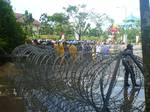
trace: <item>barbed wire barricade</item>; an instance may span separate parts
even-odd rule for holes
[[[86,52],[81,51],[76,53],[75,59],[71,56],[62,55],[58,55],[55,48],[47,46],[20,45],[12,52],[13,60],[17,68],[22,70],[21,74],[9,77],[13,82],[16,86],[16,90],[19,96],[23,98],[25,106],[27,111],[32,112],[94,112],[119,112],[134,111],[140,112],[144,111],[144,99],[138,96],[143,86],[143,71],[142,66],[143,64],[141,58],[133,55],[130,56],[134,63],[134,69],[137,80],[139,84],[139,88],[128,89],[124,87],[124,83],[123,78],[125,73],[124,68],[122,64],[122,57],[123,53],[119,53],[103,56],[103,54],[86,51]]]

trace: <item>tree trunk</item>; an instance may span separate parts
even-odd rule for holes
[[[79,34],[79,40],[81,40],[81,34]]]
[[[145,101],[146,99],[145,104],[146,104],[145,111],[145,112],[149,112],[150,110],[150,13],[149,0],[140,0],[140,5],[141,21],[141,31],[142,47],[143,54],[144,68],[144,81],[145,85],[144,83],[145,89]]]

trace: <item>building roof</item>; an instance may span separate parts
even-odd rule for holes
[[[15,13],[16,19],[18,19],[23,16],[23,14],[17,13]]]
[[[39,21],[34,19],[33,24],[38,26],[39,24],[40,26],[40,22]]]
[[[16,19],[17,21],[23,23],[24,19],[23,21],[23,17],[24,15],[20,13],[15,13]],[[33,20],[33,25],[38,26],[40,25],[40,22],[37,20],[33,18],[34,22]]]

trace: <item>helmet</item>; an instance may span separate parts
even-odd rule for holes
[[[133,45],[129,44],[127,45],[127,49],[132,50],[133,49]]]

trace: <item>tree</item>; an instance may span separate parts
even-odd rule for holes
[[[59,35],[63,32],[66,34],[64,35],[68,35],[72,34],[73,30],[72,32],[72,28],[69,22],[69,20],[68,16],[67,16],[63,13],[54,13],[53,15],[49,16],[48,15],[44,13],[44,14],[41,15],[40,19],[41,25],[40,30],[40,34],[48,35],[51,34]]]
[[[40,24],[41,22],[39,33],[43,35],[49,35],[54,33],[54,29],[51,22],[50,21],[50,17],[45,13],[43,13],[40,17]]]
[[[91,36],[98,37],[99,33],[99,32],[96,28],[92,28],[90,27],[88,31],[88,36]]]
[[[64,8],[66,11],[68,15],[70,20],[72,21],[71,24],[72,24],[74,33],[78,35],[78,38],[77,39],[81,40],[81,35],[82,37],[90,26],[90,23],[86,21],[90,18],[88,18],[89,13],[85,12],[85,7],[86,7],[85,5],[81,5],[75,6],[70,5],[66,8]]]
[[[19,23],[16,22],[16,19],[11,6],[10,7],[10,3],[3,0],[0,0],[0,48],[4,50],[9,53],[17,46],[23,43],[25,39],[25,33],[24,35],[23,31],[20,26]]]
[[[104,28],[107,29],[108,29],[108,28],[113,22],[113,21],[109,16],[105,14],[101,14],[92,12],[90,16],[91,20],[91,22],[93,22],[94,23],[96,27],[95,28],[97,31],[97,36],[99,37],[103,34],[103,30]]]
[[[141,15],[140,13],[141,17],[141,33],[142,43],[143,59],[144,65],[143,63],[144,67],[144,79],[145,95],[145,111],[143,112],[149,112],[150,108],[150,58],[149,60],[150,54],[150,44],[149,46],[150,42],[150,12],[149,14],[150,9],[149,4],[149,0],[140,0],[140,9]]]
[[[24,30],[27,35],[28,37],[29,35],[29,37],[34,35],[33,28],[33,22],[34,20],[31,13],[30,13],[26,10],[23,16],[23,21],[24,19],[23,24],[23,26]]]
[[[119,33],[120,31],[120,35],[127,34],[129,44],[130,43],[135,43],[136,39],[135,37],[138,36],[140,36],[140,19],[134,18],[130,18],[132,19],[128,19],[124,20],[124,21],[123,25],[118,26],[121,27],[118,29],[120,29]]]
[[[52,24],[53,24],[54,30],[57,35],[61,35],[59,34],[62,33],[62,32],[66,34],[68,34],[72,32],[71,29],[71,25],[70,25],[68,16],[67,16],[63,13],[54,13],[53,15],[49,17]]]

